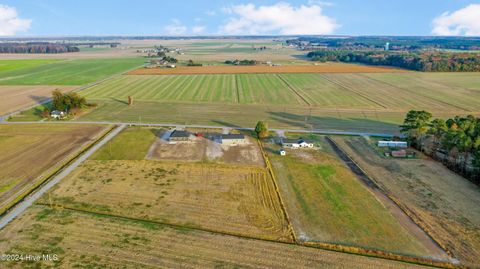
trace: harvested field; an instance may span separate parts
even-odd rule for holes
[[[95,125],[91,126],[87,125],[57,125],[53,128],[49,125],[33,125],[0,125],[0,176],[1,180],[0,185],[0,206],[1,212],[14,201],[16,200],[17,196],[30,189],[41,181],[61,164],[72,157],[79,149],[91,143],[105,130],[105,126]]]
[[[2,98],[0,101],[0,115],[6,114],[17,110],[25,107],[31,105],[41,102],[51,97],[51,92],[56,89],[58,89],[64,92],[72,90],[76,88],[75,86],[67,87],[69,86],[52,86],[0,86],[0,95]]]
[[[320,267],[341,268],[425,268],[410,264],[297,246],[257,240],[252,240],[189,229],[182,229],[136,221],[65,210],[56,211],[43,206],[35,206],[0,232],[0,252],[5,253],[29,253],[33,255],[49,253],[59,254],[59,262],[45,262],[41,265],[63,268],[83,267],[88,268],[147,268],[170,267],[195,268],[203,267],[252,268],[316,268]],[[39,263],[31,262],[9,262],[4,264],[10,268],[25,268]]]
[[[155,221],[231,234],[283,241],[291,241],[287,226],[271,180],[265,170],[259,167],[232,165],[181,163],[150,161],[87,161],[46,196],[42,202],[78,209]]]
[[[387,159],[379,156],[366,140],[359,138],[335,137],[335,140],[383,189],[411,212],[412,216],[442,245],[452,252],[464,265],[479,267],[478,259],[480,248],[480,211],[478,207],[480,200],[480,192],[479,188],[465,179],[453,173],[439,163],[428,159],[404,160]]]
[[[390,209],[384,204],[368,189],[359,180],[340,160],[321,136],[310,136],[315,138],[320,145],[320,149],[287,150],[287,156],[278,156],[278,146],[267,144],[267,150],[277,178],[281,194],[285,204],[297,236],[303,241],[320,242],[348,245],[422,257],[447,258],[441,252],[431,249],[406,226],[399,222]]]
[[[180,74],[184,75],[201,74],[269,74],[292,73],[377,73],[381,72],[385,73],[400,72],[409,72],[405,70],[392,68],[350,64],[336,63],[327,63],[329,64],[315,65],[298,65],[276,66],[227,66],[212,66],[186,67],[182,66],[175,68],[142,68],[134,70],[128,73],[130,75],[176,75]]]

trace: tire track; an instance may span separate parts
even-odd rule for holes
[[[311,103],[292,86],[279,74],[275,74],[290,90],[294,92],[297,97],[298,97],[309,106],[311,106]]]

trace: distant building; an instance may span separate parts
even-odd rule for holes
[[[221,137],[221,144],[227,145],[231,145],[246,144],[246,140],[245,135],[241,134],[222,134]]]
[[[184,141],[189,141],[191,137],[191,135],[189,132],[185,131],[182,131],[177,130],[173,131],[169,138],[169,141],[175,142]]]
[[[285,148],[284,150],[283,148],[279,150],[279,154],[282,156],[285,156],[286,154]]]
[[[406,158],[407,156],[407,151],[405,150],[399,150],[397,151],[393,151],[391,152],[391,156],[395,158]]]
[[[293,139],[283,138],[281,141],[282,146],[286,148],[290,148],[294,149],[301,148],[313,148],[314,146],[314,145],[313,141],[302,139],[304,138]]]
[[[65,113],[67,112],[56,110],[55,110],[50,113],[50,117],[54,119],[61,119],[65,118],[67,114]]]
[[[390,45],[389,42],[386,42],[385,47],[385,51],[389,51],[390,46],[389,48]]]
[[[403,141],[378,141],[378,147],[382,147],[397,148],[407,148],[408,146],[407,142]]]

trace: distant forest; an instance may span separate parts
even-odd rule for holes
[[[476,53],[458,53],[436,52],[399,52],[377,51],[351,51],[329,50],[322,50],[310,52],[306,55],[314,61],[326,62],[327,61],[337,61],[349,63],[361,63],[371,65],[378,65],[391,66],[420,71],[431,72],[476,72],[480,71],[480,54]]]
[[[78,47],[70,45],[44,42],[30,42],[26,43],[0,43],[0,53],[21,53],[44,54],[53,54],[60,53],[77,52],[81,50]]]
[[[325,47],[331,50],[366,50],[383,49],[388,41],[390,50],[406,51],[419,50],[480,50],[480,37],[416,37],[412,36],[398,37],[393,36],[389,37],[361,36],[356,37],[300,37],[296,39],[286,40],[287,44],[307,44],[313,46],[320,46]]]

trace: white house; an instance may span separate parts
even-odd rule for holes
[[[279,153],[281,156],[285,156],[286,155],[286,151],[282,148],[283,149],[280,149]]]
[[[313,148],[314,146],[314,145],[313,141],[306,140],[302,138],[294,139],[283,138],[281,141],[282,146],[286,148],[290,148],[294,149],[301,148]]]
[[[382,147],[397,148],[407,148],[408,146],[407,142],[403,141],[378,141],[378,147]]]
[[[65,118],[67,114],[63,111],[55,110],[51,112],[50,117],[54,119],[61,119]]]

